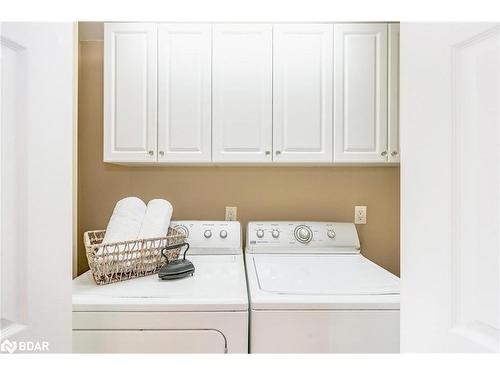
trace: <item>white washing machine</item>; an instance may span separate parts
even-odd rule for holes
[[[154,275],[102,286],[95,285],[90,270],[73,280],[73,352],[81,353],[248,353],[248,300],[243,255],[241,245],[241,228],[239,222],[197,221],[177,221],[170,224],[187,233],[190,246],[187,257],[196,267],[194,275],[183,279],[163,281]]]
[[[370,353],[399,352],[399,278],[360,255],[360,244],[355,225],[350,223],[304,222],[249,222],[247,235],[246,263],[250,302],[250,353]]]

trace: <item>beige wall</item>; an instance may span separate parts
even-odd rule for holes
[[[125,196],[135,195],[146,201],[155,197],[166,198],[174,205],[174,219],[201,219],[224,220],[225,206],[238,206],[238,220],[244,225],[250,220],[310,220],[353,221],[353,205],[368,205],[368,225],[357,226],[364,255],[399,276],[399,168],[362,167],[132,167],[107,164],[102,162],[103,102],[103,42],[80,42],[79,91],[78,170],[78,224],[79,250],[78,269],[80,273],[88,269],[82,237],[84,231],[105,228],[116,201]]]

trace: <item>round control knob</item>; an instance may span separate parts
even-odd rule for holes
[[[208,239],[209,238],[213,235],[212,234],[211,230],[205,230],[204,233],[204,237]]]
[[[258,229],[256,232],[257,237],[259,238],[263,238],[264,234],[264,231],[262,229]]]
[[[307,229],[303,228],[302,228],[298,230],[298,235],[300,239],[305,240],[309,239],[310,235],[309,231]]]
[[[225,230],[221,230],[220,233],[219,232],[221,238],[225,239],[227,236],[227,231]]]
[[[331,229],[327,231],[327,236],[332,239],[334,239],[336,237],[336,233],[332,230]]]
[[[296,227],[294,233],[295,237],[299,242],[304,243],[308,243],[311,241],[312,237],[312,233],[311,229],[304,225],[299,225],[301,226]]]
[[[186,237],[186,238],[189,237],[189,231],[186,226],[182,225],[177,225],[173,228],[176,230]]]
[[[272,237],[274,238],[278,238],[280,234],[280,233],[279,231],[275,229],[275,230],[272,231]]]

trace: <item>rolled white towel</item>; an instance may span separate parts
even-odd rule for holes
[[[106,230],[105,236],[103,240],[102,244],[124,241],[134,240],[138,238],[146,212],[146,205],[142,200],[136,197],[127,197],[117,202],[114,209]]]
[[[161,199],[153,199],[148,202],[146,213],[137,239],[144,239],[162,237],[167,235],[173,210],[172,205],[167,200]]]

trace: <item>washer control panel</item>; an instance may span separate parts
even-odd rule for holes
[[[275,252],[286,253],[359,253],[360,245],[358,236],[354,223],[324,222],[267,222],[249,222],[247,230],[247,251],[252,252],[275,253]]]
[[[186,240],[190,245],[189,253],[197,252],[196,249],[215,249],[218,253],[222,250],[237,250],[241,253],[241,226],[239,222],[233,221],[172,221],[170,226],[175,229],[186,235]],[[205,250],[202,253],[211,253]],[[222,251],[224,254],[228,251]]]

